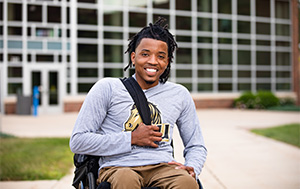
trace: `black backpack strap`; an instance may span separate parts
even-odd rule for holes
[[[125,78],[121,79],[122,82],[130,94],[135,103],[136,106],[144,124],[149,125],[151,125],[151,117],[150,110],[149,108],[147,99],[143,91],[137,82],[133,77],[128,77],[130,78]]]

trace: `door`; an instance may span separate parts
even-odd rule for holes
[[[59,84],[59,80],[60,74],[59,70],[51,69],[31,69],[31,91],[33,91],[34,86],[38,86],[39,88],[39,99],[38,114],[51,113],[60,113],[62,112],[60,91],[61,86]]]

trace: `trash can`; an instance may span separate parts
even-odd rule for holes
[[[31,115],[32,98],[31,96],[25,96],[20,93],[18,93],[17,96],[16,113],[16,114],[21,115]]]

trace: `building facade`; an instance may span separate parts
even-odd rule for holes
[[[286,93],[295,95],[299,89],[298,36],[297,30],[298,26],[298,2],[294,0],[0,0],[0,39],[1,111],[12,113],[18,95],[31,96],[34,85],[40,87],[40,112],[60,112],[72,110],[82,103],[83,98],[94,83],[104,77],[129,77],[134,70],[124,72],[123,68],[128,64],[129,55],[124,53],[127,48],[129,38],[150,22],[154,22],[159,16],[166,18],[170,30],[175,36],[179,46],[172,64],[170,80],[184,85],[194,94],[220,95],[227,94],[238,95],[245,91],[269,90],[275,93]]]

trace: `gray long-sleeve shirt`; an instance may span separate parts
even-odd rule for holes
[[[131,144],[131,131],[127,130],[138,121],[138,114],[134,108],[134,102],[127,90],[120,80],[116,78],[105,78],[98,81],[92,88],[87,95],[78,115],[70,141],[70,148],[75,153],[101,156],[99,162],[100,168],[110,166],[141,166],[173,161],[171,142],[174,126],[177,126],[185,148],[184,151],[185,165],[193,167],[197,176],[199,175],[206,159],[207,154],[194,104],[189,92],[183,86],[171,82],[161,83],[151,88],[144,91],[149,103],[152,104],[152,110],[153,119],[158,120],[153,124],[162,124],[163,141],[159,143],[159,148],[135,146]],[[126,123],[130,127],[125,128]]]

